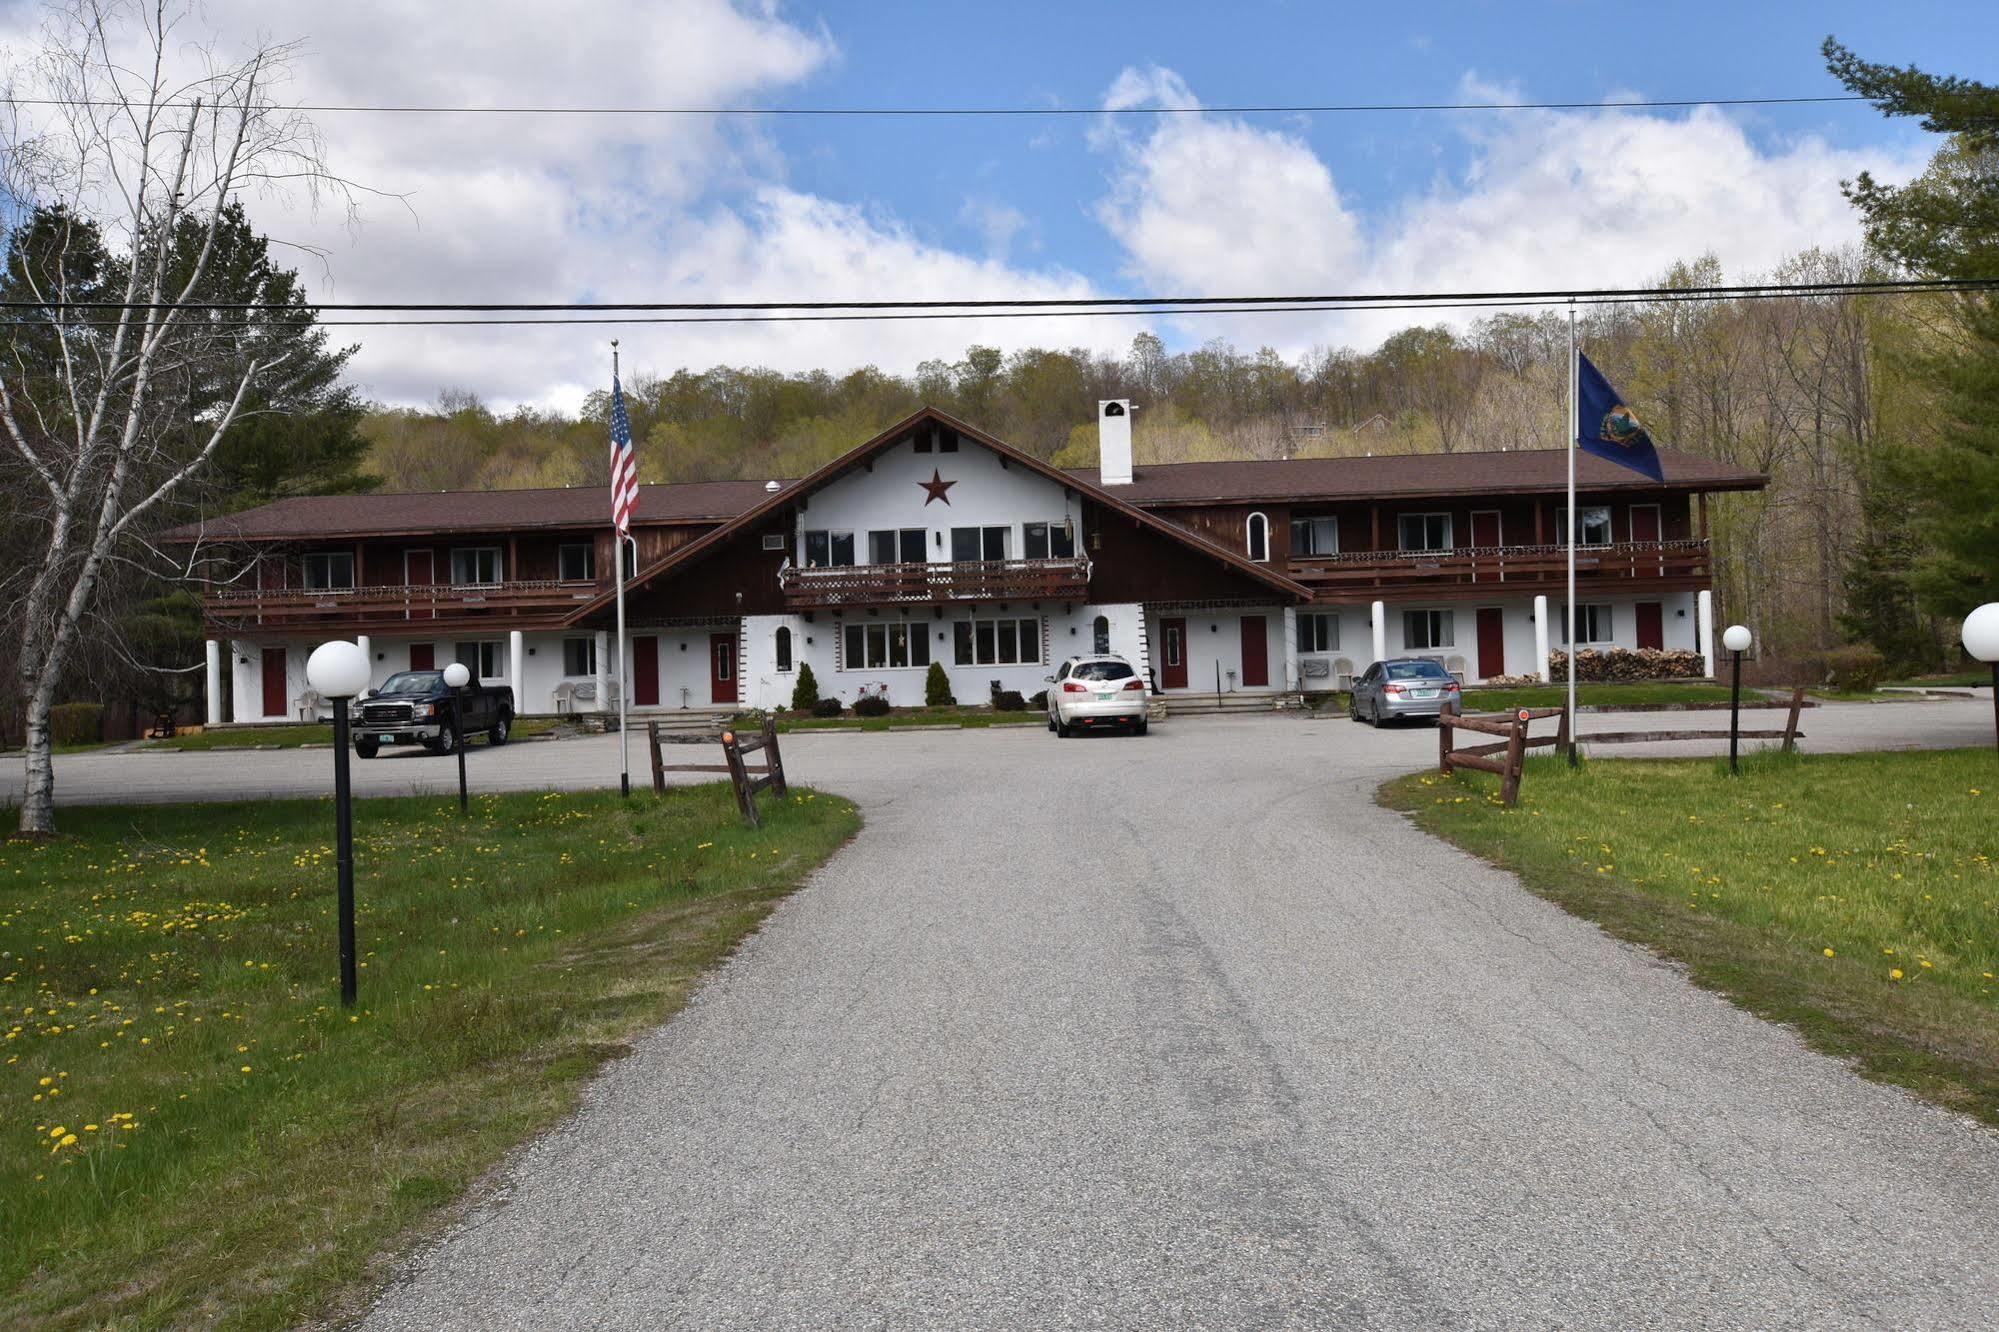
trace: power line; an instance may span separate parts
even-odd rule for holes
[[[1704,299],[1985,290],[1999,285],[1999,279],[1913,279],[1731,284],[1694,289],[1658,287],[1533,289],[1478,291],[1202,296],[747,301],[735,302],[311,302],[282,306],[251,302],[0,301],[0,309],[50,311],[216,311],[282,315],[318,312],[534,314],[696,314],[780,312],[952,311],[955,317],[992,317],[991,311],[1051,312],[1056,311],[1191,313],[1206,307],[1242,307],[1225,313],[1296,307],[1400,308],[1418,304],[1449,305],[1625,302],[1673,299],[1694,290]]]
[[[493,115],[583,117],[693,117],[886,118],[1138,116],[1390,113],[1629,109],[1681,109],[1699,107],[1775,106],[1865,102],[1871,99],[1853,93],[1803,96],[1519,102],[1349,103],[1252,104],[1204,106],[1054,107],[965,106],[961,107],[894,107],[582,106],[382,104],[301,104],[284,109],[320,114]],[[13,105],[76,108],[132,109],[135,104],[107,99],[12,98]],[[184,107],[189,103],[163,103],[166,107]]]

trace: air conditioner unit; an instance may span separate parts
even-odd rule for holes
[[[787,539],[783,533],[769,533],[762,536],[762,550],[783,552],[787,547]]]

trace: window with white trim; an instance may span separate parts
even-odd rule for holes
[[[806,530],[805,535],[805,563],[807,567],[841,567],[856,565],[855,537],[853,531],[821,530]]]
[[[1578,546],[1611,545],[1613,536],[1611,510],[1608,506],[1578,507]],[[1558,509],[1556,515],[1556,543],[1566,545],[1568,538],[1568,514],[1565,506]]]
[[[1093,639],[1093,651],[1098,654],[1109,654],[1111,650],[1111,638],[1110,623],[1107,616],[1101,615],[1094,618],[1092,627]]]
[[[1305,556],[1326,556],[1338,553],[1338,525],[1336,516],[1294,518],[1291,522],[1291,556],[1295,558]]]
[[[793,669],[793,645],[792,630],[788,627],[781,626],[774,633],[774,668],[777,673],[790,673]]]
[[[1006,526],[986,526],[982,527],[954,527],[951,531],[951,551],[953,562],[999,561],[1008,559],[1011,529]]]
[[[1414,610],[1403,612],[1405,651],[1419,651],[1454,647],[1454,612],[1450,610]]]
[[[1583,603],[1575,606],[1576,642],[1582,646],[1613,643],[1615,638],[1613,606],[1609,603]],[[1565,612],[1557,623],[1562,642],[1568,643],[1568,620]]]
[[[307,553],[303,558],[303,587],[312,590],[351,590],[355,585],[354,554],[348,551]]]
[[[1071,558],[1075,557],[1074,528],[1066,522],[1046,523],[1034,522],[1023,524],[1023,554],[1026,559]]]
[[[594,581],[594,547],[592,543],[561,543],[558,554],[558,576],[560,581],[569,582]]]
[[[1304,613],[1297,616],[1298,636],[1298,652],[1303,653],[1323,653],[1334,652],[1339,649],[1339,616],[1332,613]]]
[[[926,561],[925,542],[928,529],[920,528],[870,530],[868,536],[869,564],[920,563]]]
[[[931,663],[926,627],[920,623],[891,621],[887,622],[856,622],[845,625],[845,650],[842,666],[843,670],[925,668]]]
[[[1406,513],[1398,516],[1399,549],[1406,551],[1450,550],[1454,546],[1452,516],[1447,513]]]
[[[452,584],[460,586],[496,585],[502,581],[502,553],[500,547],[487,547],[459,548],[451,551],[450,564]]]
[[[467,667],[476,680],[485,681],[505,680],[507,662],[502,642],[498,640],[461,641],[454,644],[454,659]]]
[[[953,624],[954,660],[958,666],[1028,664],[1039,664],[1042,660],[1041,621],[1034,617],[1001,617],[960,620]]]
[[[567,678],[595,677],[597,669],[596,646],[594,637],[578,637],[563,639],[563,675]]]
[[[1266,515],[1260,512],[1254,512],[1249,515],[1246,521],[1246,549],[1249,559],[1256,562],[1266,562],[1269,557],[1269,523]]]

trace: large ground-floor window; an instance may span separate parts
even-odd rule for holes
[[[986,665],[1038,664],[1043,660],[1039,618],[1029,617],[963,619],[954,624],[954,661],[959,666]]]
[[[568,638],[563,641],[563,673],[565,677],[594,677],[597,669],[596,646],[594,638]]]
[[[1404,612],[1404,632],[1405,649],[1413,651],[1450,647],[1454,645],[1454,612],[1449,610],[1419,610]]]
[[[1330,613],[1304,613],[1297,616],[1298,634],[1298,651],[1302,653],[1323,653],[1337,651],[1340,645],[1338,615]]]
[[[1614,612],[1610,603],[1586,603],[1575,606],[1575,618],[1577,641],[1580,645],[1606,644],[1614,641]],[[1557,628],[1566,642],[1567,618],[1564,613]]]
[[[930,662],[929,642],[924,627],[903,622],[883,623],[850,623],[845,628],[843,668],[847,670],[874,669],[927,668]]]
[[[504,644],[498,640],[461,641],[454,644],[454,659],[466,666],[477,680],[499,680],[507,676],[507,660],[503,652]]]

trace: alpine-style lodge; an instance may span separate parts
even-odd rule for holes
[[[1100,404],[1100,468],[1060,470],[939,411],[924,409],[802,479],[643,486],[632,528],[626,592],[630,711],[789,706],[798,671],[809,662],[823,696],[921,705],[928,666],[941,663],[959,700],[983,701],[994,688],[1032,694],[1065,656],[1120,652],[1164,695],[1301,693],[1341,688],[1374,660],[1402,654],[1435,658],[1465,682],[1547,673],[1550,647],[1563,648],[1567,459],[1563,449],[1131,466],[1130,403]],[[462,661],[486,683],[511,685],[521,714],[616,711],[614,535],[606,487],[291,498],[178,531],[241,569],[241,577],[206,592],[210,724],[320,716],[303,671],[311,648],[330,638],[354,638],[375,664],[375,677]],[[1577,639],[1582,646],[1702,650],[1713,663],[1707,494],[1763,487],[1766,476],[1662,448],[1664,482],[1579,454]]]

